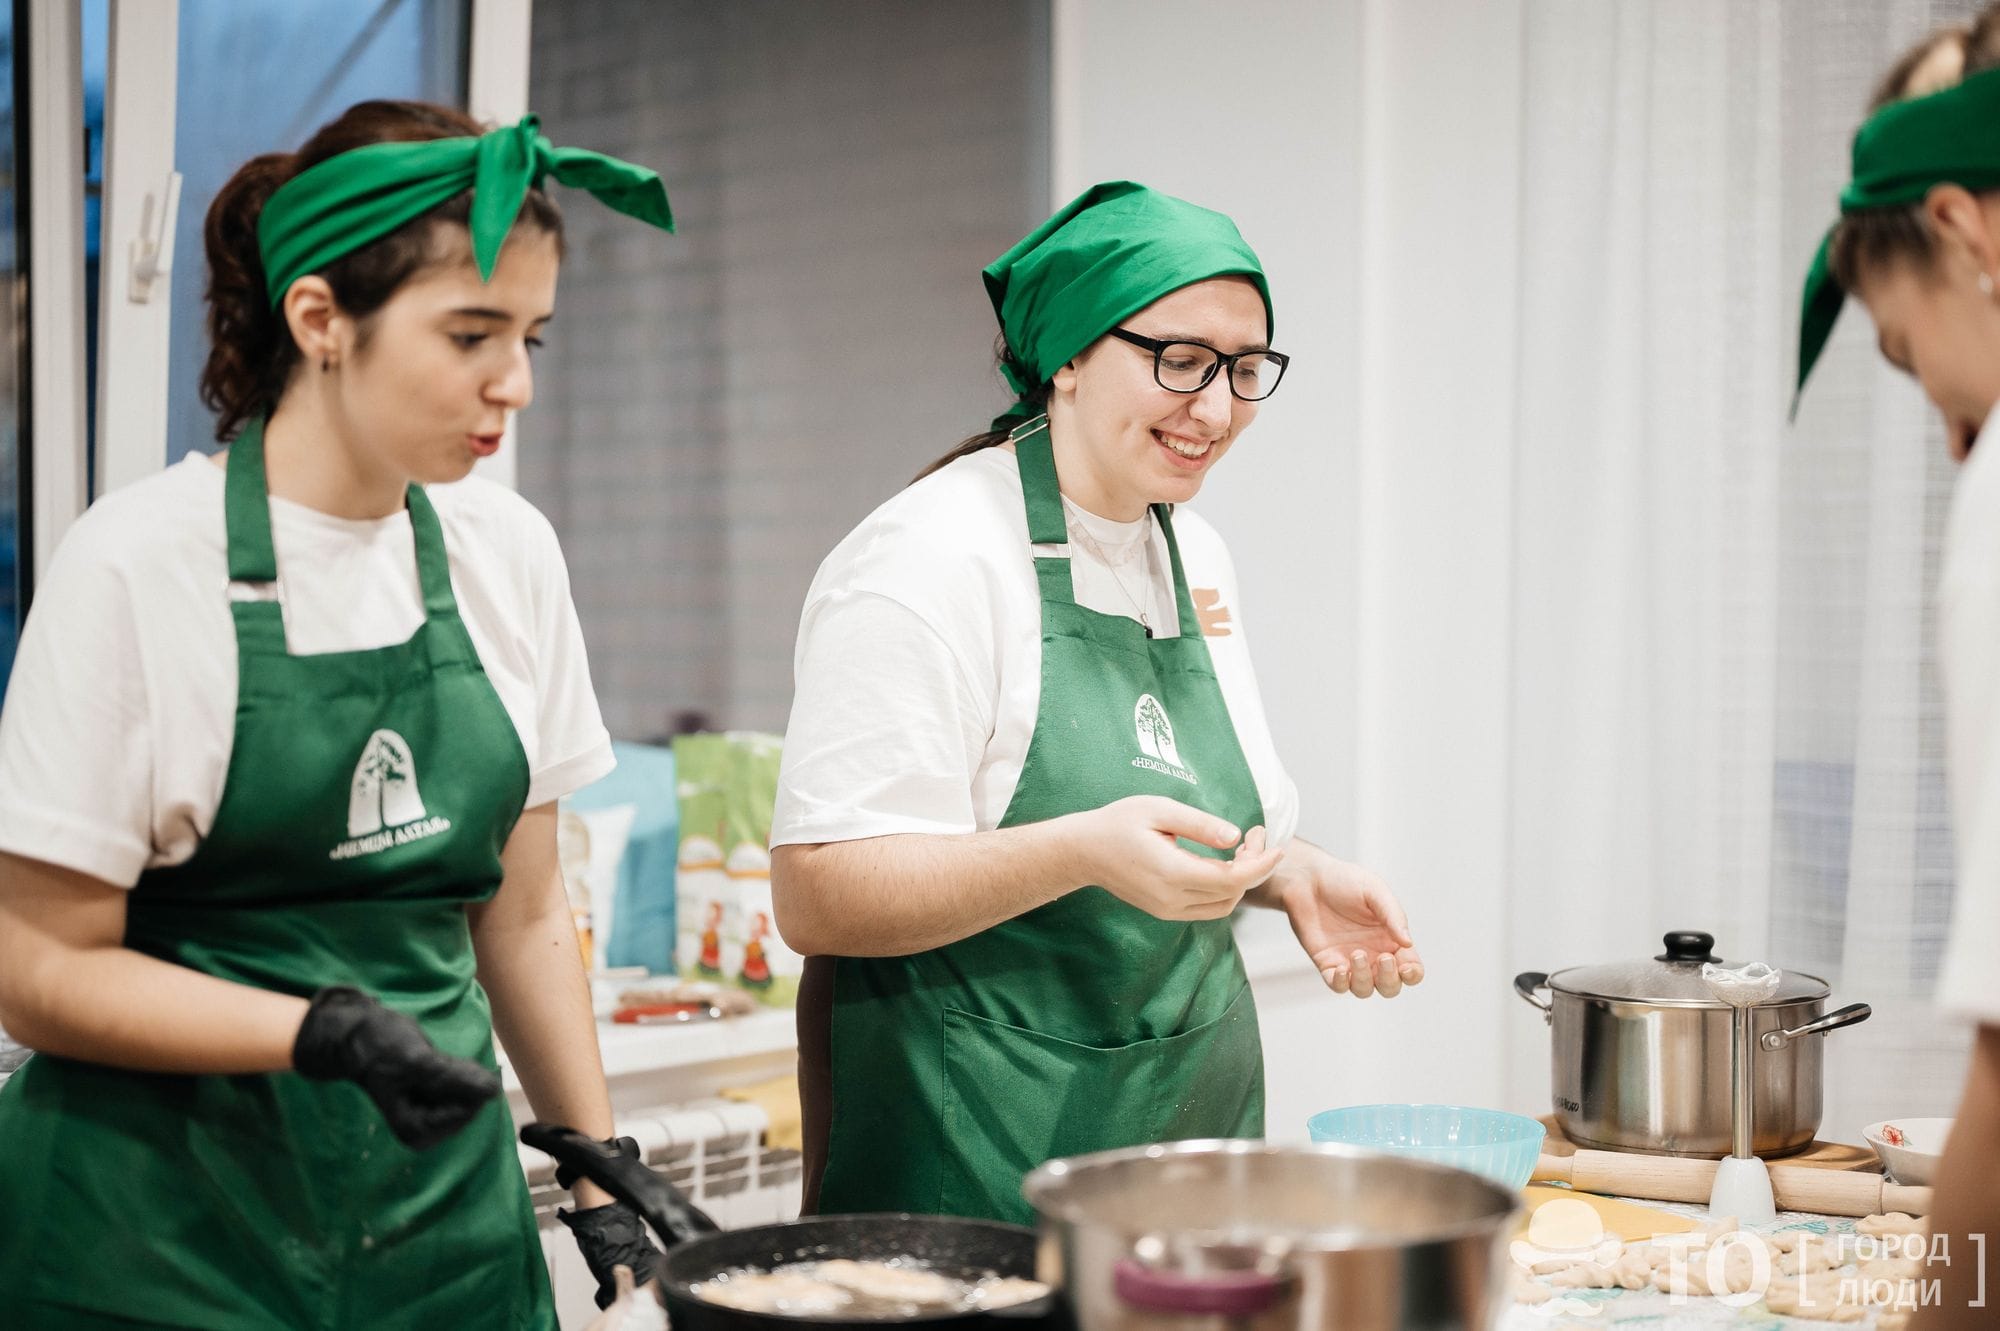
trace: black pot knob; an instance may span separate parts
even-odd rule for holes
[[[1654,959],[1663,962],[1688,964],[1719,963],[1721,959],[1713,954],[1714,937],[1710,933],[1698,931],[1673,931],[1664,935],[1665,952]]]

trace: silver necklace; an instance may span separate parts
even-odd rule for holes
[[[1148,638],[1154,637],[1147,609],[1133,595],[1118,572],[1117,563],[1097,540],[1079,523],[1073,523],[1070,528],[1072,536],[1096,555],[1111,574],[1118,588],[1132,606]],[[1146,532],[1143,538],[1147,585],[1150,590],[1153,559],[1151,525],[1151,514],[1149,509]]]

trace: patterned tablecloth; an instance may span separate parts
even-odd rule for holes
[[[1859,1322],[1837,1323],[1776,1315],[1761,1300],[1738,1307],[1711,1297],[1676,1297],[1653,1288],[1638,1290],[1563,1290],[1547,1304],[1513,1306],[1499,1324],[1499,1331],[1607,1331],[1611,1328],[1644,1327],[1651,1331],[1707,1331],[1715,1327],[1733,1331],[1803,1331],[1834,1326],[1872,1331],[1879,1317],[1874,1312]],[[1742,1227],[1748,1232],[1767,1236],[1787,1231],[1806,1231],[1831,1237],[1854,1235],[1855,1218],[1782,1211],[1772,1223]],[[1635,1199],[1624,1200],[1706,1224],[1712,1219],[1707,1206]]]

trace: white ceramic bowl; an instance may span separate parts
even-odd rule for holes
[[[1906,1185],[1928,1186],[1933,1183],[1934,1175],[1954,1120],[1950,1118],[1897,1118],[1873,1124],[1864,1129],[1864,1138],[1874,1150],[1895,1182]],[[1900,1144],[1886,1140],[1883,1135],[1886,1128],[1894,1128],[1902,1137]]]

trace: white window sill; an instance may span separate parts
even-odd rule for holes
[[[796,1048],[796,1013],[787,1007],[738,1017],[682,1024],[636,1025],[597,1023],[597,1032],[607,1080],[783,1053]],[[521,1089],[519,1079],[503,1054],[500,1066],[506,1091],[513,1093]]]

